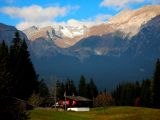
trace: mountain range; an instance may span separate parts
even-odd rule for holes
[[[44,78],[48,84],[52,83],[54,76],[57,76],[59,79],[64,80],[68,77],[72,79],[77,83],[81,74],[85,75],[88,79],[93,78],[99,89],[105,89],[110,90],[118,84],[118,83],[126,81],[139,81],[147,78],[151,78],[154,71],[154,65],[157,58],[160,57],[160,6],[146,6],[136,10],[131,10],[127,9],[121,12],[117,15],[113,17],[105,23],[89,27],[84,25],[79,27],[67,26],[49,26],[41,28],[33,26],[20,32],[22,37],[25,38],[28,44],[31,58],[36,69],[40,76]],[[0,40],[5,40],[7,44],[10,44],[16,28],[8,25],[0,24]]]

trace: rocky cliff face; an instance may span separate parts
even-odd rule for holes
[[[142,26],[152,19],[153,18],[160,15],[160,6],[146,6],[137,10],[125,10],[123,11],[119,14],[109,20],[108,24],[110,24],[114,29],[122,32],[130,36],[131,37],[137,34]]]
[[[40,39],[48,40],[52,40],[54,44],[55,43],[58,46],[62,48],[64,48],[69,47],[73,45],[82,38],[84,38],[81,36],[85,35],[87,28],[86,26],[72,27],[74,26],[62,26],[58,25],[56,26],[49,26],[41,28],[39,28],[35,26],[33,26],[23,31],[28,37],[31,41],[34,41]]]

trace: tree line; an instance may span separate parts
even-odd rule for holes
[[[76,85],[75,85],[73,80],[68,78],[67,78],[66,82],[62,82],[59,80],[56,81],[56,89],[57,93],[56,91],[57,97],[58,99],[62,99],[64,98],[64,94],[66,94],[68,96],[81,96],[91,99],[95,98],[98,94],[98,90],[96,84],[95,84],[93,79],[90,79],[88,82],[86,79],[84,76],[85,75],[81,75],[80,77],[78,86],[76,88]],[[55,93],[54,91],[51,93]]]
[[[53,97],[55,97],[55,94],[56,92],[56,100],[64,100],[64,93],[67,96],[80,96],[88,98],[92,100],[93,100],[93,107],[104,107],[108,106],[113,105],[113,99],[111,94],[106,91],[107,90],[101,91],[99,92],[97,87],[96,84],[95,84],[93,79],[87,80],[84,75],[81,75],[79,81],[77,88],[76,85],[75,85],[73,80],[68,78],[66,81],[67,82],[62,82],[59,80],[56,81],[56,90],[55,88],[54,89],[51,93],[53,93]],[[53,86],[55,86],[54,84]],[[55,91],[55,90],[57,91],[55,92]]]
[[[116,88],[112,93],[112,97],[113,95],[115,105],[120,106],[138,106],[147,107],[156,108],[160,108],[160,61],[158,58],[155,66],[155,70],[152,79],[147,79],[142,81],[142,83],[138,82],[132,83],[127,83],[119,84]]]
[[[93,107],[104,107],[108,106],[113,105],[113,99],[111,94],[106,91],[106,89],[103,91],[101,91],[99,92],[97,87],[93,79],[87,80],[84,75],[81,75],[79,81],[78,85],[75,85],[74,81],[71,79],[67,78],[66,81],[62,81],[57,79],[55,79],[50,91],[50,92],[47,97],[40,97],[39,94],[35,94],[35,93],[30,97],[29,101],[36,106],[45,107],[51,107],[55,105],[55,103],[59,101],[60,100],[64,100],[65,98],[65,96],[80,96],[88,98],[92,100],[93,102]],[[45,91],[41,89],[44,93]]]

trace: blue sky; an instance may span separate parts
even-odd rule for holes
[[[122,10],[129,8],[130,9],[136,9],[146,5],[160,4],[160,0],[0,0],[0,22],[6,24],[15,26],[19,29],[24,29],[26,28],[34,25],[39,26],[43,26],[60,24],[71,25],[79,25],[83,24],[88,25],[92,25],[100,23],[105,22],[111,17],[117,14]]]

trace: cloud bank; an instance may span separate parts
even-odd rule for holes
[[[36,5],[32,5],[28,7],[21,7],[23,8],[15,7],[4,7],[0,9],[1,12],[6,14],[13,18],[21,19],[23,21],[17,26],[22,29],[31,24],[38,24],[49,23],[53,20],[58,17],[62,17],[66,15],[69,10],[72,8],[68,7],[60,7],[58,6],[54,7],[50,7],[44,8],[40,6]]]
[[[75,10],[79,9],[79,6],[68,6],[62,7],[56,6],[46,7],[42,7],[38,5],[30,5],[32,6],[22,7],[6,7],[0,8],[0,12],[9,15],[11,18],[15,19],[19,19],[22,21],[16,25],[17,28],[21,30],[25,29],[34,25],[41,27],[48,26],[53,26],[58,24],[59,25],[67,25],[74,26],[85,25],[90,26],[101,23],[104,21],[105,21],[111,16],[109,15],[102,14],[95,16],[95,17],[84,20],[80,20],[72,19],[72,18],[66,21],[62,22],[56,22],[56,18],[60,17],[64,17],[68,15],[72,10],[76,11]]]

